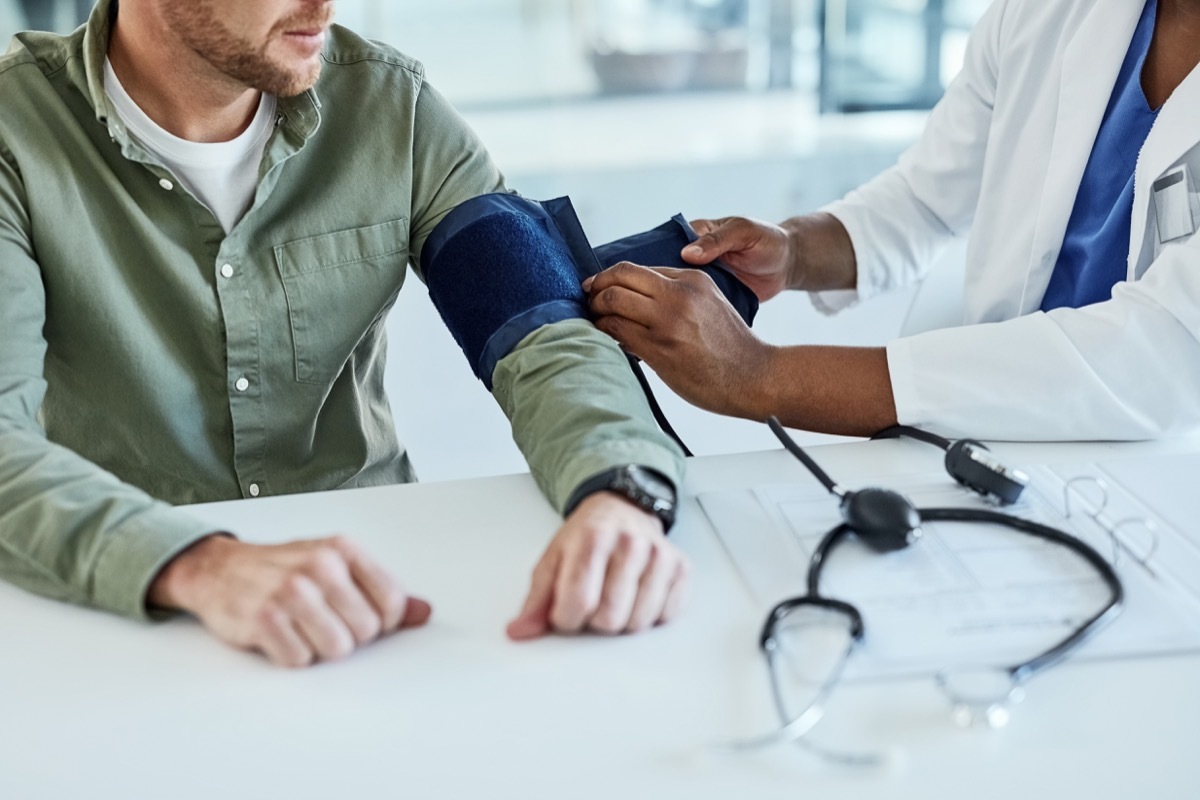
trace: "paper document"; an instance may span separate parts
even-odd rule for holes
[[[934,673],[941,668],[965,664],[1003,666],[1024,661],[1061,640],[1107,602],[1108,589],[1092,567],[1072,551],[1009,528],[977,523],[925,523],[921,540],[907,549],[889,554],[874,553],[852,538],[837,546],[823,572],[821,594],[857,605],[863,616],[867,636],[846,670],[848,679]],[[1075,534],[1116,565],[1127,594],[1121,615],[1071,658],[1123,657],[1200,650],[1200,547],[1168,521],[1128,495],[1118,479],[1093,465],[1027,468],[1033,479],[1019,505],[1004,510]],[[809,557],[822,537],[840,522],[838,501],[815,482],[700,494],[698,500],[763,614],[782,599],[804,594]],[[919,507],[991,507],[941,473],[855,482],[856,487],[879,486],[902,492]],[[1088,479],[1071,482],[1070,509],[1065,508],[1064,489],[1078,474],[1101,475],[1102,485]],[[1120,537],[1132,540],[1129,548],[1121,547],[1100,523],[1115,523]],[[1134,543],[1144,552],[1150,542],[1158,546],[1144,565],[1134,559]],[[1105,492],[1109,503],[1097,518],[1091,515]],[[1150,527],[1130,521],[1151,518]]]

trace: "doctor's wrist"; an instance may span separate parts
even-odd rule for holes
[[[787,358],[786,348],[755,340],[752,347],[740,353],[737,361],[738,367],[736,379],[722,382],[722,400],[707,410],[723,414],[761,422],[779,413],[781,385]]]
[[[845,227],[836,217],[827,212],[817,212],[787,220],[780,226],[787,232],[789,241],[787,286],[792,289],[811,292],[854,289],[857,285],[857,267],[853,244]]]
[[[885,347],[845,347],[814,345],[772,347],[769,356],[752,381],[747,378],[743,392],[745,412],[738,415],[760,421],[776,415],[786,427],[821,433],[854,436],[868,436],[898,423]]]

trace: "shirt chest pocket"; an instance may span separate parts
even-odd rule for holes
[[[331,233],[282,244],[274,248],[275,259],[286,297],[294,351],[296,381],[327,385],[332,383],[356,354],[363,343],[377,333],[384,317],[393,304],[404,280],[408,256],[408,219],[401,219],[381,224]]]

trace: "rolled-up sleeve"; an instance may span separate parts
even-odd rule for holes
[[[547,325],[528,335],[497,365],[493,375],[493,395],[510,420],[514,437],[543,493],[561,511],[573,490],[589,477],[613,466],[635,463],[658,470],[679,485],[683,476],[683,457],[676,444],[661,432],[618,344],[587,321],[575,319]],[[476,135],[432,86],[423,85],[417,102],[414,157],[412,262],[419,265],[421,246],[437,223],[457,205],[475,196],[503,190],[505,181]]]

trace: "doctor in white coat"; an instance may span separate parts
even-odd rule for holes
[[[764,301],[785,289],[810,291],[817,306],[831,312],[919,279],[947,240],[969,231],[965,326],[903,338],[881,348],[773,347],[756,339],[702,274],[620,264],[587,284],[599,325],[646,362],[683,397],[710,410],[759,420],[776,413],[788,426],[835,433],[868,434],[899,422],[945,433],[996,439],[1144,439],[1175,434],[1200,427],[1200,181],[1200,0],[995,0],[972,35],[964,68],[932,113],[922,137],[892,169],[818,213],[790,219],[778,226],[743,218],[697,221],[701,239],[683,252],[685,260],[702,264],[720,256]]]

